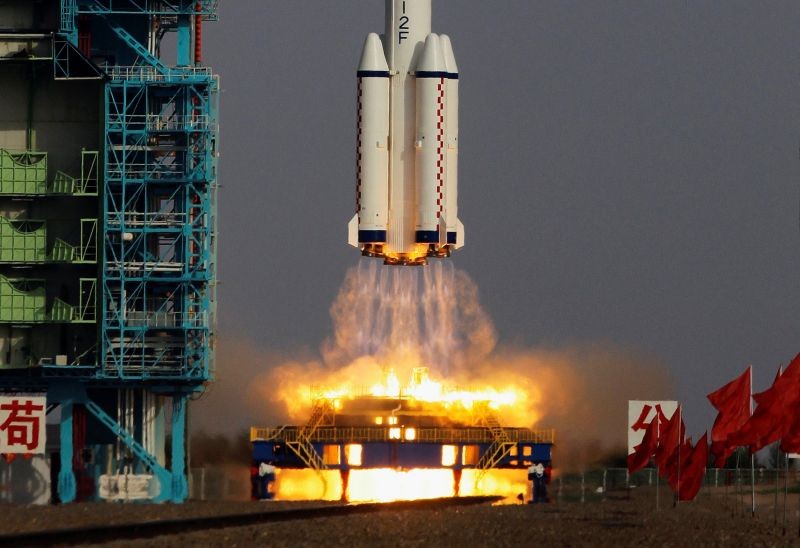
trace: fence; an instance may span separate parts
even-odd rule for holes
[[[251,493],[249,471],[248,467],[234,466],[220,466],[216,467],[206,466],[208,467],[191,468],[189,475],[189,498],[193,500],[207,501],[212,500],[249,500]]]
[[[626,468],[605,468],[558,474],[551,482],[549,488],[551,500],[566,502],[587,502],[603,500],[607,494],[642,487],[653,487],[660,485],[666,492],[671,492],[664,479],[657,477],[655,468],[646,468],[630,475]],[[738,489],[749,492],[753,482],[757,494],[774,493],[776,490],[782,492],[787,485],[790,492],[796,492],[800,483],[800,471],[792,469],[771,469],[759,468],[754,470],[751,476],[750,468],[729,469],[711,468],[706,470],[702,487],[697,496],[711,495],[726,488],[732,492]]]

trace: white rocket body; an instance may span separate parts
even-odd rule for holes
[[[349,243],[367,255],[383,257],[388,264],[423,264],[428,256],[449,256],[451,248],[460,248],[464,242],[463,226],[457,217],[458,99],[458,71],[449,38],[431,33],[431,0],[386,0],[386,33],[381,37],[373,33],[367,36],[358,71],[358,114],[357,211],[349,225]]]

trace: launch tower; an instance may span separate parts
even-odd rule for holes
[[[58,422],[58,435],[31,455],[53,467],[57,496],[63,502],[91,498],[183,501],[187,495],[185,461],[187,401],[212,378],[215,305],[215,197],[216,189],[217,79],[201,59],[202,22],[216,19],[217,0],[10,0],[0,3],[0,398],[45,396],[49,422]],[[0,462],[0,474],[14,476],[16,464]],[[162,55],[162,44],[171,43],[170,56]]]

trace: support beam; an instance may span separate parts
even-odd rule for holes
[[[188,495],[188,487],[185,468],[185,452],[186,440],[185,434],[186,418],[187,396],[183,394],[174,394],[173,399],[172,434],[172,502],[176,503],[180,503],[184,502]]]
[[[35,151],[36,149],[34,121],[35,92],[37,83],[35,63],[31,63],[28,76],[29,80],[28,85],[27,110],[26,144],[26,151]]]
[[[74,501],[76,497],[76,482],[73,467],[73,404],[72,400],[62,401],[61,408],[60,437],[60,464],[61,466],[58,479],[58,490],[59,500],[63,503],[69,503]]]
[[[119,423],[108,415],[103,409],[94,402],[90,400],[86,400],[86,408],[102,423],[108,428],[126,445],[133,451],[134,455],[138,458],[150,468],[158,480],[160,489],[159,493],[153,500],[153,502],[164,502],[171,499],[172,495],[172,486],[173,482],[170,473],[150,454],[135,440],[132,434],[119,425]]]
[[[191,35],[192,29],[191,20],[191,16],[187,15],[178,15],[177,42],[177,66],[188,66],[191,64],[192,50],[192,42]]]

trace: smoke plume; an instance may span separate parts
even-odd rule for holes
[[[494,325],[480,303],[478,288],[467,274],[454,268],[451,261],[437,261],[422,268],[388,267],[367,259],[350,269],[330,310],[334,332],[322,345],[318,357],[307,351],[291,358],[275,355],[251,343],[222,341],[219,357],[218,381],[206,401],[197,406],[196,420],[211,431],[210,418],[227,425],[242,423],[239,401],[246,400],[250,425],[303,424],[309,415],[311,382],[334,388],[347,383],[355,392],[382,380],[388,368],[394,370],[401,381],[409,381],[413,367],[429,367],[431,377],[447,386],[505,389],[511,388],[524,396],[509,408],[501,408],[500,421],[508,426],[556,429],[555,461],[560,469],[580,468],[600,461],[609,451],[624,451],[628,399],[668,399],[675,391],[667,370],[654,357],[610,343],[584,343],[562,348],[530,348],[498,344]],[[248,364],[256,364],[257,371],[249,370]]]

